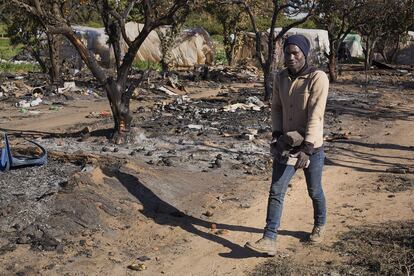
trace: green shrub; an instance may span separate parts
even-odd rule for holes
[[[11,46],[10,43],[10,39],[6,38],[0,38],[0,59],[8,60],[14,56],[21,50],[22,46],[22,45],[15,46]]]
[[[215,64],[227,64],[227,60],[225,52],[225,50],[223,42],[223,37],[224,36],[220,35],[215,34],[217,35],[212,35],[211,37],[213,41],[216,53],[215,60]]]
[[[146,70],[150,69],[158,71],[161,71],[162,69],[161,64],[157,62],[143,61],[135,61],[133,64],[133,68],[136,70]]]
[[[89,21],[85,23],[84,24],[84,25],[89,27],[96,28],[102,28],[104,27],[102,23],[101,22],[93,21]]]
[[[224,51],[217,51],[216,53],[215,60],[215,64],[222,64],[224,65],[228,63],[226,55]]]
[[[205,29],[210,35],[219,35],[223,33],[223,29],[220,23],[213,17],[205,13],[200,13],[202,14],[191,14],[187,19],[185,25],[187,27],[201,27]]]
[[[219,44],[223,44],[224,40],[223,35],[219,34],[214,34],[216,35],[211,35],[211,39],[216,43]]]
[[[38,65],[36,64],[17,64],[10,62],[1,62],[0,60],[0,72],[3,73],[14,73],[31,72],[40,71],[40,69]]]
[[[7,33],[6,30],[6,25],[4,24],[0,24],[0,38],[4,37],[4,35],[5,37]]]

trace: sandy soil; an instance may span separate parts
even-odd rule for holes
[[[242,169],[231,169],[224,158],[224,165],[215,169],[200,169],[196,163],[207,160],[182,162],[188,151],[177,153],[172,166],[153,166],[144,155],[132,156],[124,153],[124,147],[114,155],[123,159],[123,163],[111,172],[110,167],[92,167],[78,175],[75,190],[80,191],[91,191],[113,203],[114,211],[106,209],[103,200],[92,201],[97,209],[102,228],[74,233],[69,237],[62,252],[33,250],[29,244],[18,244],[16,248],[0,255],[0,275],[9,275],[109,275],[246,275],[267,259],[244,248],[245,241],[260,239],[264,224],[270,175],[269,156],[261,156],[267,163],[266,169],[257,173],[244,173]],[[323,245],[311,246],[303,242],[312,228],[312,207],[307,194],[303,173],[297,173],[287,194],[277,248],[280,256],[291,256],[296,262],[310,266],[333,265],[346,262],[345,258],[329,250],[339,234],[361,224],[410,220],[414,219],[413,186],[401,191],[393,190],[401,174],[392,173],[397,169],[405,169],[403,176],[413,181],[414,138],[414,90],[406,89],[385,82],[370,84],[367,89],[358,82],[358,73],[342,76],[340,83],[332,85],[327,111],[327,156],[323,179],[328,206],[328,219],[326,239]],[[15,107],[6,106],[0,112],[0,128],[60,133],[66,131],[80,130],[84,125],[101,128],[110,127],[110,120],[99,118],[85,119],[89,113],[109,110],[106,99],[88,100],[75,100],[56,113],[44,108],[44,113],[37,115],[20,114]],[[192,99],[206,99],[214,97],[225,88],[190,90]],[[238,93],[243,88],[259,87],[259,83],[252,84],[232,83],[233,93]],[[204,145],[219,145],[224,149],[236,139],[229,137],[225,145],[207,138]],[[267,136],[263,136],[254,141],[246,141],[266,150]],[[133,264],[142,266],[139,272],[127,267]],[[177,145],[165,143],[166,150],[176,149]],[[134,100],[131,110],[137,109],[140,105]],[[143,105],[151,106],[157,103],[148,101]],[[222,150],[218,149],[209,155],[214,156]],[[65,139],[56,137],[55,143]],[[7,244],[3,238],[0,246]],[[205,148],[196,148],[196,153]]]

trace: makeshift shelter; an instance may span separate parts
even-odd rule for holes
[[[169,61],[173,65],[179,67],[190,67],[201,64],[213,64],[215,53],[212,41],[208,33],[202,28],[184,29],[175,41],[171,52]],[[94,53],[100,64],[105,67],[109,67],[114,64],[114,56],[113,51],[108,43],[108,37],[103,28],[96,28],[81,26],[73,26],[74,30],[85,44],[88,50]],[[141,46],[136,57],[136,61],[141,61],[158,62],[162,59],[161,42],[157,31],[152,31]],[[63,45],[61,55],[64,60],[73,63],[77,68],[81,67],[82,61],[75,48],[67,41]],[[126,25],[126,32],[128,37],[132,40],[136,38],[144,25],[129,21]],[[126,53],[127,47],[125,41],[122,41],[122,53]],[[164,34],[169,26],[158,29]]]
[[[107,44],[108,38],[104,28],[97,28],[82,26],[72,26],[77,36],[81,38],[82,41],[90,52],[94,53],[99,63],[103,66],[109,68],[114,61],[114,56],[112,48]],[[62,48],[61,57],[63,60],[73,64],[77,68],[82,68],[83,62],[77,51],[73,46],[68,40],[64,40],[64,44]]]
[[[357,58],[361,58],[365,56],[364,55],[361,38],[362,37],[358,34],[349,34],[345,37],[344,41],[350,53],[351,57]]]
[[[284,38],[295,34],[299,34],[304,36],[310,41],[311,49],[309,55],[309,61],[314,64],[322,64],[327,61],[326,54],[329,54],[330,48],[328,33],[326,30],[318,29],[311,29],[295,28],[291,28],[284,36]],[[275,36],[283,29],[281,28],[275,28]],[[283,53],[281,53],[281,59],[283,59]],[[268,32],[271,30],[269,28]]]
[[[251,32],[243,32],[238,39],[239,41],[236,46],[234,52],[234,63],[240,65],[252,65],[257,67],[261,67],[256,57],[256,42],[255,33]],[[267,55],[267,44],[268,34],[262,34],[261,43],[261,51]]]
[[[190,67],[201,64],[213,64],[215,52],[212,41],[208,33],[201,28],[184,29],[174,42],[175,46],[172,49],[170,55],[170,61],[174,66],[183,67]],[[152,31],[141,46],[135,60],[142,61],[160,62],[162,58],[161,46],[161,40],[157,32],[157,31]],[[126,23],[126,32],[128,37],[132,40],[136,38],[144,25],[133,22]],[[164,34],[166,33],[169,25],[158,30]]]
[[[408,37],[407,41],[401,48],[397,53],[396,58],[396,62],[397,64],[414,65],[414,31],[409,31],[408,33]]]
[[[296,34],[300,34],[303,35],[309,39],[311,46],[311,50],[309,54],[309,61],[314,64],[322,64],[326,62],[326,54],[329,53],[329,45],[328,32],[325,30],[317,29],[313,29],[291,28],[284,36],[282,40],[276,46],[276,55],[275,59],[280,67],[283,63],[283,54],[282,47],[284,39],[289,36]],[[246,63],[254,65],[258,65],[256,61],[254,61],[255,53],[255,33],[247,33],[242,34],[240,46],[236,49],[235,60],[237,64]],[[264,54],[267,55],[267,42],[270,28],[267,33],[262,35],[262,45],[261,47]],[[276,36],[283,28],[275,28],[274,35]]]

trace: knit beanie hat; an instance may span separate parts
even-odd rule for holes
[[[292,35],[287,38],[284,43],[283,49],[285,49],[289,44],[293,44],[299,47],[305,56],[306,57],[307,57],[310,49],[310,43],[308,39],[304,36],[299,34],[295,34],[297,35]]]

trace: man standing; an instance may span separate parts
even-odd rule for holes
[[[310,44],[307,38],[301,35],[292,35],[286,39],[283,47],[286,68],[275,76],[273,84],[273,95],[271,113],[273,137],[271,145],[271,151],[276,151],[278,142],[287,132],[296,131],[304,137],[303,143],[292,151],[298,159],[295,165],[288,165],[275,158],[273,164],[272,182],[269,194],[266,221],[263,237],[255,242],[247,242],[246,247],[258,252],[274,256],[276,252],[276,239],[282,213],[284,197],[291,179],[297,170],[304,169],[308,193],[312,200],[314,212],[314,226],[309,238],[311,242],[322,242],[326,220],[326,203],[321,181],[325,155],[323,149],[323,131],[324,115],[329,86],[329,81],[325,73],[308,65],[307,58],[310,48]]]

